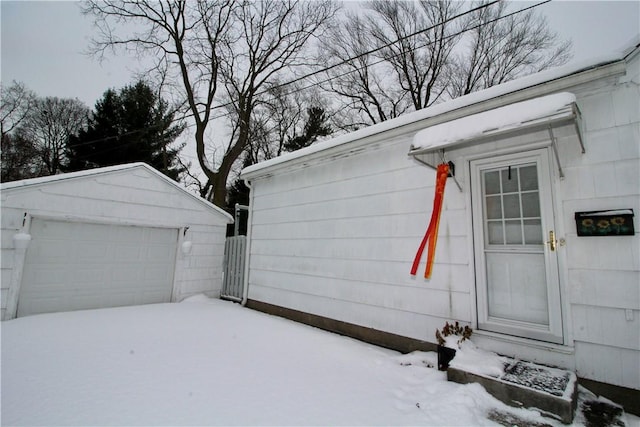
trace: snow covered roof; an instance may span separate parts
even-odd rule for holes
[[[245,168],[241,173],[242,179],[252,179],[267,173],[267,169],[305,157],[310,157],[325,151],[345,145],[358,140],[434,117],[505,95],[590,70],[623,61],[637,51],[640,44],[640,36],[637,36],[621,49],[589,60],[578,61],[530,75],[498,85],[420,110],[346,134],[314,144],[310,146]]]
[[[142,166],[145,166],[152,170],[154,169],[144,163],[129,163],[131,164],[126,164],[100,168],[91,169],[80,171],[60,174],[40,177],[20,180],[0,183],[0,190],[7,190],[36,185],[39,185],[53,182],[92,176],[130,169]]]
[[[209,208],[226,217],[229,222],[233,222],[233,218],[230,214],[206,200],[192,193],[173,180],[147,164],[142,162],[132,163],[112,166],[92,169],[75,172],[54,175],[8,182],[0,184],[0,191],[11,191],[39,185],[45,185],[63,181],[108,174],[137,169],[144,169],[173,186],[177,189],[192,197],[202,204]]]
[[[547,126],[561,121],[576,120],[578,113],[575,95],[566,92],[562,92],[508,105],[432,126],[418,132],[414,137],[413,143],[410,154],[420,154],[452,146],[483,137],[501,134],[517,129],[521,129],[536,126]]]

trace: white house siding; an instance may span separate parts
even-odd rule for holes
[[[502,150],[549,143],[547,130],[449,149],[446,157],[456,163],[456,179],[463,185],[461,192],[450,178],[447,183],[432,279],[423,280],[424,258],[416,278],[409,276],[410,265],[429,221],[433,203],[435,172],[408,159],[407,154],[416,130],[444,120],[425,113],[423,118],[403,121],[399,129],[383,124],[380,133],[369,132],[363,139],[341,137],[327,144],[324,152],[318,147],[299,157],[293,156],[242,172],[252,187],[248,299],[263,302],[433,343],[435,330],[451,319],[476,325],[476,312],[469,165],[469,158]],[[640,166],[639,59],[637,50],[623,68],[624,61],[527,87],[523,84],[511,93],[492,88],[500,97],[483,100],[490,108],[562,91],[574,93],[583,118],[583,134],[586,153],[582,154],[575,132],[570,126],[555,129],[564,176],[562,180],[552,158],[556,231],[567,243],[558,249],[564,343],[560,345],[477,331],[473,340],[485,349],[576,370],[581,377],[640,390],[640,246],[638,237],[640,209]],[[576,211],[634,208],[636,235],[615,237],[577,237],[574,216]],[[482,111],[480,104],[469,104],[467,115]],[[451,120],[465,115],[453,110],[448,114]]]
[[[1,196],[2,210],[1,226],[2,242],[2,312],[4,320],[14,263],[14,249],[13,236],[20,231],[28,233],[28,217],[83,222],[170,228],[179,230],[173,291],[173,300],[180,300],[193,294],[204,293],[211,296],[219,296],[222,278],[222,264],[227,223],[231,222],[231,217],[204,201],[186,192],[146,165],[136,165],[83,172],[70,179],[62,179],[58,176],[49,181],[45,178],[26,182],[24,186],[8,184],[2,188]],[[185,255],[179,248],[184,241],[192,242],[191,252]],[[26,212],[27,216],[26,230],[22,228]]]
[[[435,173],[417,165],[406,155],[411,141],[408,134],[368,146],[367,151],[321,161],[311,166],[253,181],[252,218],[248,298],[417,339],[430,339],[436,329],[447,319],[470,321],[470,277],[468,242],[463,196],[453,184],[449,183],[441,226],[433,280],[426,282],[408,275],[419,241],[427,227],[432,204]],[[450,265],[445,269],[439,266],[443,261]]]
[[[626,74],[615,79],[597,82],[577,88],[578,100],[584,119],[586,153],[578,156],[570,155],[566,146],[561,154],[566,178],[560,182],[560,188],[567,243],[566,250],[568,270],[568,297],[570,304],[570,321],[575,347],[575,358],[578,375],[587,378],[640,390],[640,221],[640,89],[640,56],[636,54],[628,65]],[[636,236],[606,237],[577,237],[573,218],[576,211],[634,208]]]
[[[556,223],[558,237],[566,239],[566,245],[559,248],[561,287],[565,345],[555,346],[491,334],[477,333],[474,339],[481,346],[500,353],[576,370],[580,377],[640,390],[640,261],[639,217],[640,211],[640,99],[638,71],[638,54],[623,73],[574,85],[569,82],[562,89],[575,94],[583,119],[583,138],[586,151],[583,155],[574,131],[569,126],[554,130],[564,177],[560,178],[556,164],[552,163],[557,218]],[[574,212],[633,208],[636,236],[602,237],[577,237]],[[490,153],[518,145],[525,147],[549,139],[545,130],[451,150],[446,155],[457,164],[458,179],[469,186],[469,179],[466,175],[468,159],[480,153]],[[471,218],[470,205],[462,215]],[[537,96],[548,94],[540,91]]]

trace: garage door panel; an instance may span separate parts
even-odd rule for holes
[[[67,274],[65,268],[54,263],[48,265],[45,264],[33,269],[24,269],[23,278],[23,285],[26,283],[32,283],[42,287],[53,286],[57,283],[64,283]],[[29,290],[29,286],[28,288],[21,287],[21,293]]]
[[[158,228],[42,220],[34,218],[31,227],[32,241],[28,249],[18,304],[18,316],[49,312],[166,302],[171,300],[178,235],[178,230]]]
[[[155,261],[159,259],[165,259],[169,256],[175,252],[167,245],[161,246],[152,246],[148,247],[145,255],[145,259],[149,261]]]
[[[29,251],[34,253],[34,255],[41,259],[43,264],[59,264],[61,260],[64,260],[69,254],[61,251],[59,245],[55,241],[51,240],[42,240],[41,244],[33,247],[33,250],[30,246]]]
[[[114,259],[121,262],[126,263],[135,263],[145,259],[142,256],[142,248],[138,245],[119,245],[113,252]]]
[[[77,270],[75,273],[77,277],[76,283],[86,284],[88,285],[94,283],[99,285],[103,283],[106,279],[104,270],[99,266],[94,266],[93,268],[90,266],[83,266],[83,268]],[[67,285],[62,285],[63,288]]]
[[[166,245],[175,242],[175,237],[168,233],[154,233],[149,236],[149,241],[150,243],[154,243],[162,245]]]
[[[144,276],[138,267],[134,266],[123,266],[117,269],[111,270],[111,280],[114,287],[119,286],[123,283],[128,284],[133,284],[144,279]]]
[[[65,265],[57,265],[52,263],[38,266],[32,269],[25,269],[25,271],[21,293],[36,293],[43,289],[50,289],[64,290],[64,288],[69,287],[74,283],[78,284],[82,283],[101,282],[105,281],[105,272],[102,265],[95,265],[85,264],[75,270]],[[69,281],[70,274],[75,276],[73,280]]]
[[[155,303],[159,303],[163,302],[163,298],[164,296],[160,293],[152,291],[148,291],[150,292],[143,292],[139,297],[141,301],[151,301]]]
[[[65,230],[61,230],[57,228],[53,227],[53,228],[48,225],[45,221],[33,221],[31,227],[31,234],[37,234],[43,238],[43,239],[50,238],[58,239],[64,237]]]
[[[167,266],[157,266],[153,268],[146,268],[144,272],[144,282],[152,282],[156,281],[161,280],[169,274],[173,270]]]
[[[112,230],[110,230],[111,226],[99,224],[93,224],[89,227],[83,225],[83,223],[74,223],[70,229],[73,234],[73,238],[79,241],[95,242],[108,241],[111,236]],[[70,236],[68,237],[59,237],[67,240]]]
[[[148,233],[147,229],[139,227],[123,227],[113,231],[113,235],[114,239],[121,242],[132,242],[139,241],[144,239],[144,235]]]
[[[66,298],[50,296],[47,298],[34,298],[27,301],[19,301],[19,309],[31,313],[40,313],[57,312],[64,311],[67,304]]]
[[[73,254],[72,255],[83,261],[88,262],[98,259],[102,259],[108,255],[109,246],[107,246],[107,242],[102,242],[98,240],[93,242],[83,241],[78,241],[74,247]],[[52,240],[52,244],[57,245],[58,251],[60,250],[59,242],[53,241]]]
[[[120,295],[113,295],[109,297],[109,305],[112,307],[118,307],[131,305],[130,300],[131,302],[132,296],[130,295],[118,294]],[[144,302],[140,301],[141,300],[135,298],[134,294],[134,299],[137,305],[138,304],[144,304]]]
[[[99,296],[99,297],[94,294],[85,295],[81,294],[76,294],[71,300],[73,301],[73,305],[77,307],[81,307],[84,309],[90,309],[101,308],[101,304],[106,303],[104,296]]]

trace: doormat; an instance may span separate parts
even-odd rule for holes
[[[545,392],[557,396],[563,396],[571,377],[570,372],[557,369],[548,368],[543,366],[517,360],[511,364],[505,363],[504,374],[499,378],[505,381]]]

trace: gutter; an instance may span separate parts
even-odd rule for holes
[[[544,95],[565,90],[571,87],[602,78],[624,73],[626,69],[626,59],[618,57],[618,59],[609,59],[584,66],[575,66],[565,73],[553,69],[521,78],[414,112],[318,143],[294,152],[247,167],[241,173],[241,178],[245,181],[268,176],[284,169],[288,171],[318,163],[327,157],[359,148],[370,144],[373,138],[381,140],[389,139],[401,134],[414,132],[441,123]]]

